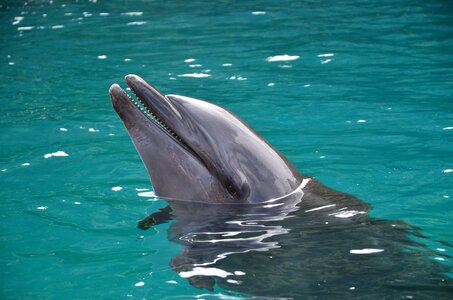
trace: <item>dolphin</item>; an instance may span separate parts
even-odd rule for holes
[[[112,85],[109,92],[113,106],[124,124],[149,174],[156,195],[166,200],[168,205],[139,222],[138,227],[144,229],[173,220],[168,230],[169,239],[182,246],[182,252],[171,260],[171,266],[183,278],[187,278],[193,286],[212,290],[215,285],[254,297],[315,298],[380,298],[419,297],[436,299],[447,298],[453,290],[451,280],[446,274],[450,268],[427,257],[436,255],[450,258],[447,254],[434,253],[421,240],[426,239],[417,228],[403,222],[376,219],[368,215],[371,206],[350,195],[327,187],[311,176],[302,175],[290,161],[241,118],[233,113],[210,102],[178,95],[164,95],[137,75],[127,75],[124,79],[137,99],[132,98],[117,84]]]
[[[242,119],[223,108],[208,102],[192,98],[175,95],[164,96],[141,78],[135,75],[127,75],[125,79],[132,92],[136,95],[138,102],[131,99],[116,83],[110,87],[110,94],[114,108],[124,123],[149,173],[156,195],[169,198],[211,203],[258,203],[290,193],[300,186],[304,178],[290,162]]]

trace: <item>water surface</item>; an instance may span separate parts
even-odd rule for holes
[[[453,7],[449,2],[403,1],[365,1],[317,2],[267,1],[255,2],[215,1],[17,1],[0,4],[0,92],[2,118],[0,122],[1,246],[2,298],[31,298],[58,299],[72,295],[76,298],[220,298],[226,295],[245,296],[216,286],[213,292],[195,288],[173,270],[168,263],[181,252],[181,245],[168,239],[167,230],[172,223],[162,224],[145,231],[136,228],[137,222],[167,204],[154,196],[147,174],[121,122],[112,109],[108,96],[109,84],[122,81],[125,74],[134,73],[144,77],[165,93],[179,94],[210,100],[240,115],[289,158],[303,173],[312,175],[328,186],[352,194],[373,206],[370,216],[383,220],[402,220],[420,228],[429,250],[425,253],[432,261],[451,266],[453,174]],[[346,296],[354,295],[347,285]]]

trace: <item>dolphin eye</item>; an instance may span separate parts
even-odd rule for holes
[[[231,185],[229,185],[228,184],[227,189],[231,194],[235,194],[237,192],[233,189],[235,188]]]
[[[229,182],[226,182],[225,186],[228,192],[233,196],[237,196],[239,194],[237,189],[234,186],[231,181],[227,181]]]

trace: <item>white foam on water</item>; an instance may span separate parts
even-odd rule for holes
[[[311,209],[304,211],[307,212],[311,212],[321,210],[327,208],[336,206],[336,204],[329,204],[331,205],[327,205]]]
[[[26,31],[31,30],[35,27],[33,26],[26,26],[22,27],[18,27],[17,30],[22,31]]]
[[[223,278],[225,278],[228,276],[233,275],[233,273],[228,272],[224,270],[217,268],[211,268],[195,267],[192,271],[182,272],[178,274],[183,278],[189,278],[193,276],[215,276]]]
[[[300,56],[293,55],[293,56],[285,54],[284,55],[280,55],[272,56],[265,59],[269,62],[285,61],[289,61],[296,60],[300,58]]]
[[[346,211],[336,212],[338,213],[329,214],[329,216],[333,216],[332,215],[338,218],[348,218],[352,217],[356,215],[363,214],[367,213],[363,211],[347,210]]]
[[[47,159],[47,158],[54,157],[66,157],[70,155],[63,151],[56,151],[58,152],[48,153],[43,156],[43,157]]]
[[[247,78],[245,77],[240,76],[242,75],[234,75],[228,78],[231,80],[239,80],[239,81],[243,80],[247,80]]]
[[[121,15],[126,16],[142,16],[143,14],[143,12],[123,12],[125,13],[121,13]]]
[[[198,73],[189,73],[185,74],[176,75],[179,77],[184,77],[201,78],[208,77],[212,76],[210,74]]]
[[[134,285],[137,287],[141,287],[145,285],[146,284],[142,281],[138,282]]]
[[[20,23],[24,18],[25,17],[20,16],[16,16],[15,18],[14,16],[14,20],[12,24],[12,25],[16,25]]]
[[[369,248],[365,248],[363,249],[356,249],[350,250],[350,253],[353,254],[370,254],[379,253],[384,251],[384,249],[377,249]]]
[[[121,191],[123,188],[120,186],[116,186],[111,188],[113,192],[114,191]]]
[[[324,54],[319,54],[316,56],[321,57],[331,57],[335,55],[332,53],[326,53]]]
[[[277,204],[272,204],[264,205],[263,208],[270,208],[278,206],[284,205],[284,203],[275,203]]]
[[[130,22],[126,24],[129,26],[135,26],[133,25],[138,26],[143,25],[147,23],[146,21],[133,21],[135,22]]]
[[[153,191],[150,191],[146,192],[141,192],[137,194],[140,197],[154,197],[156,196],[154,192]]]
[[[445,261],[445,258],[439,257],[435,257],[436,260],[441,261]]]
[[[233,284],[239,285],[243,282],[235,280],[231,279],[227,279],[227,282]]]

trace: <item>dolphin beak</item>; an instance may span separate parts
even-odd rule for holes
[[[123,97],[125,97],[124,92],[119,85],[115,83],[116,84],[111,85],[111,86],[109,89],[109,94],[112,100],[112,102],[115,101],[117,101]]]
[[[127,84],[135,95],[146,108],[158,119],[162,122],[170,127],[174,131],[178,134],[177,130],[175,130],[180,122],[176,120],[177,118],[181,119],[181,115],[178,111],[166,97],[149,84],[143,79],[136,75],[130,74],[125,76],[125,80]]]
[[[118,84],[114,84],[110,87],[109,92],[113,106],[116,111],[128,128],[132,128],[135,125],[139,124],[138,119],[146,116],[145,124],[150,122],[159,127],[165,132],[183,144],[187,149],[187,146],[182,139],[175,128],[181,129],[181,117],[179,113],[173,106],[166,97],[159,92],[144,80],[136,75],[127,75],[125,78],[127,84],[138,100],[136,100],[129,96]]]
[[[125,120],[129,119],[130,112],[134,112],[136,109],[130,100],[130,99],[126,92],[117,84],[113,84],[110,88],[109,91],[110,99],[111,97],[112,104],[115,110],[121,118],[121,119]]]
[[[149,102],[160,101],[165,101],[166,99],[164,95],[163,95],[139,76],[133,74],[125,75],[125,80],[127,84],[133,92],[140,100]]]
[[[159,92],[153,87],[140,77],[136,75],[131,74],[124,77],[127,84],[135,95],[144,106],[150,111],[157,116],[163,116],[168,109],[170,105],[166,97]],[[126,100],[130,102],[131,99],[127,93],[117,84],[113,84],[109,89],[109,93],[112,100],[113,105],[115,106]]]

